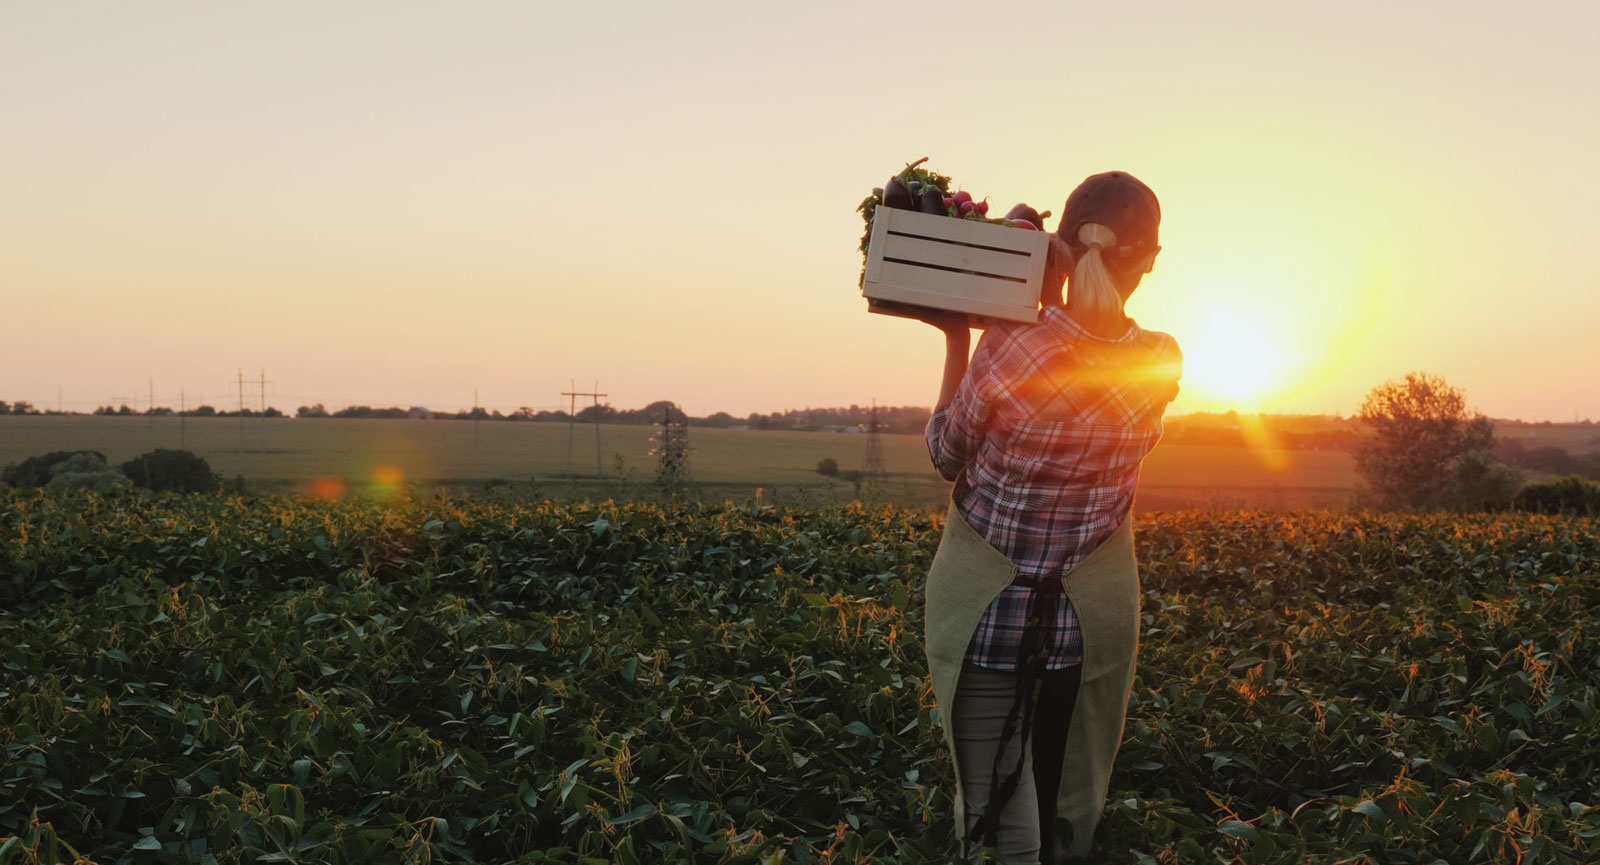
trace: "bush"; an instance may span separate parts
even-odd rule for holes
[[[1513,506],[1519,510],[1550,514],[1577,514],[1600,515],[1600,485],[1587,482],[1575,475],[1546,483],[1529,485],[1521,490],[1513,500]]]
[[[79,456],[89,456],[98,460],[99,467],[103,470],[107,467],[106,458],[101,452],[89,450],[57,451],[26,459],[19,464],[8,465],[0,475],[0,483],[16,487],[46,487],[54,477],[53,467]]]
[[[817,473],[826,477],[834,477],[838,476],[840,470],[837,461],[833,458],[825,458],[818,462],[815,470]]]
[[[127,462],[120,466],[123,472],[135,485],[155,491],[192,492],[212,492],[218,488],[218,481],[205,460],[190,452],[182,450],[157,449]]]

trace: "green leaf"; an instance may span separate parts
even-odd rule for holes
[[[162,846],[161,842],[152,836],[146,836],[141,838],[132,845],[132,849],[139,850],[161,850]]]
[[[626,825],[644,819],[657,813],[658,809],[655,804],[645,804],[637,807],[609,822],[614,826]]]
[[[1258,835],[1256,829],[1248,823],[1236,820],[1226,820],[1218,826],[1218,830],[1224,834],[1245,839],[1251,841],[1258,841]]]
[[[1351,808],[1352,811],[1375,819],[1381,822],[1387,821],[1388,816],[1384,810],[1375,802],[1369,799],[1361,802]]]

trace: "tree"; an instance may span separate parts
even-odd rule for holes
[[[833,458],[824,458],[818,462],[815,470],[817,473],[826,477],[835,477],[839,475],[840,471],[837,460]]]
[[[1448,385],[1441,377],[1423,373],[1407,373],[1403,382],[1387,382],[1369,392],[1357,416],[1370,433],[1358,446],[1354,454],[1358,471],[1366,481],[1374,503],[1381,507],[1408,509],[1480,507],[1509,497],[1514,481],[1494,459],[1493,428],[1485,416],[1468,412],[1463,392]]]

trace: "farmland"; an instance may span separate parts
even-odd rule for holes
[[[482,493],[498,481],[518,495],[528,495],[536,478],[538,493],[623,498],[648,490],[654,475],[650,426],[602,425],[597,459],[594,426],[577,425],[572,445],[575,480],[568,481],[568,426],[559,424],[447,421],[312,419],[240,420],[215,418],[58,416],[0,416],[0,466],[51,450],[96,449],[116,463],[155,448],[187,446],[226,477],[243,476],[252,490],[306,492],[320,479],[360,492],[411,483],[427,489]],[[1235,447],[1160,445],[1145,463],[1138,504],[1143,510],[1194,507],[1344,507],[1358,484],[1350,456],[1342,452],[1295,450],[1266,455]],[[867,438],[859,435],[695,428],[691,435],[692,478],[708,500],[749,498],[761,487],[765,502],[805,505],[846,502],[855,497],[851,483],[823,478],[813,471],[820,459],[833,458],[844,468],[860,467]],[[883,454],[889,477],[871,497],[911,506],[933,506],[948,498],[949,486],[931,468],[920,435],[883,435]]]
[[[392,498],[388,500],[45,494],[0,490],[0,824],[0,862],[23,862],[61,842],[95,862],[946,862],[951,785],[921,655],[921,581],[943,521],[918,509]],[[1464,517],[1189,512],[1141,516],[1137,533],[1144,591],[1140,667],[1097,852],[1112,863],[1593,862],[1600,858],[1600,520],[1514,515]]]

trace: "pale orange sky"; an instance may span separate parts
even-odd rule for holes
[[[1003,210],[1020,199],[1054,211],[1082,176],[1119,167],[1146,180],[1163,202],[1162,258],[1128,308],[1142,325],[1176,335],[1189,363],[1176,411],[1228,408],[1350,413],[1370,387],[1416,369],[1441,374],[1494,417],[1600,417],[1600,355],[1589,346],[1600,312],[1591,253],[1600,225],[1599,13],[1591,3],[1343,3],[1316,9],[1285,3],[1006,4],[671,4],[413,3],[47,3],[0,6],[0,323],[0,397],[87,410],[115,395],[175,401],[180,388],[222,406],[237,368],[272,379],[271,404],[470,406],[556,408],[569,381],[599,385],[619,408],[670,398],[696,414],[868,403],[930,405],[937,390],[942,341],[928,326],[867,314],[857,291],[859,199],[905,162],[921,156]]]

